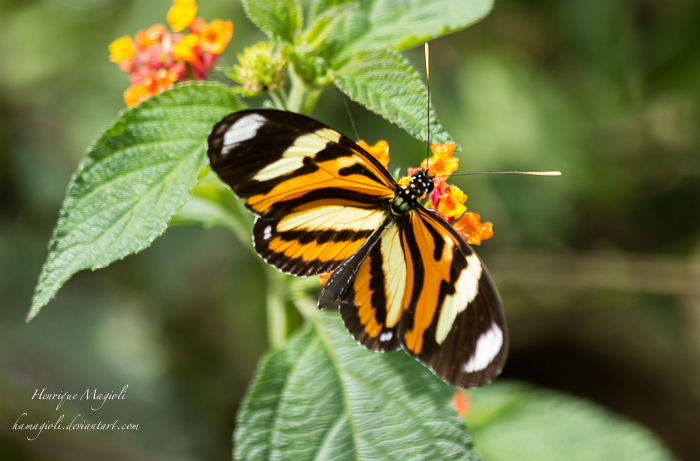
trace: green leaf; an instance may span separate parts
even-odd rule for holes
[[[210,228],[216,226],[222,226],[231,230],[247,248],[252,249],[250,245],[254,217],[245,207],[242,200],[237,198],[229,188],[207,167],[207,173],[196,185],[192,191],[192,195],[172,219],[169,225],[199,225],[205,228]]]
[[[303,26],[303,16],[301,4],[296,0],[243,0],[243,4],[246,14],[251,21],[269,36],[274,39],[279,39],[293,44],[296,33],[302,30]]]
[[[493,0],[376,0],[362,3],[362,11],[357,14],[362,15],[369,24],[362,35],[346,38],[347,45],[340,56],[347,59],[357,51],[381,49],[403,50],[423,43],[446,34],[461,30],[485,17],[490,11],[493,5]]]
[[[117,121],[97,140],[72,176],[49,247],[49,254],[39,278],[28,319],[33,318],[73,274],[84,269],[98,269],[126,256],[143,250],[166,229],[167,223],[188,198],[202,168],[206,165],[205,142],[213,124],[225,115],[244,108],[226,88],[218,84],[205,83],[179,86],[152,97],[135,108],[124,111]]]
[[[421,77],[406,58],[396,52],[388,50],[378,50],[357,53],[351,61],[340,69],[332,72],[335,84],[352,99],[401,127],[418,139],[427,141],[428,123],[426,107],[428,103],[427,88]],[[451,142],[451,138],[439,123],[431,103],[430,110],[430,123],[431,141],[442,143]]]
[[[306,460],[476,460],[470,436],[450,404],[454,389],[442,382],[421,365],[402,351],[384,354],[368,351],[355,343],[343,326],[338,314],[322,313],[310,319],[310,326],[293,337],[282,350],[275,351],[264,358],[239,412],[234,439],[234,458],[244,460],[277,459]]]
[[[541,390],[520,384],[499,382],[476,390],[469,391],[472,401],[467,423],[473,433],[477,450],[486,460],[493,461],[529,460],[538,461],[558,461],[564,459],[568,461],[667,461],[674,459],[658,440],[648,429],[624,419],[592,403],[553,391]]]
[[[307,51],[319,49],[328,36],[338,25],[344,18],[358,8],[358,4],[341,4],[330,8],[317,18],[315,22],[308,30],[303,37],[302,47]]]

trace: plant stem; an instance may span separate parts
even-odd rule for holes
[[[277,109],[282,110],[288,110],[285,102],[285,98],[283,93],[280,93],[276,90],[271,90],[269,93],[271,98],[275,105]]]
[[[287,314],[286,310],[287,288],[287,276],[279,272],[273,267],[265,264],[266,292],[266,305],[268,340],[271,349],[279,349],[285,345],[287,338]]]
[[[264,269],[266,281],[266,306],[268,341],[271,349],[278,349],[284,346],[287,340],[288,326],[291,320],[286,305],[291,293],[290,278],[279,272],[273,267],[266,264]],[[290,74],[292,84],[290,93],[288,97],[282,92],[270,91],[270,97],[277,108],[304,114],[309,114],[318,100],[321,90],[308,85],[301,77],[296,74],[292,68]],[[312,301],[306,308],[302,315],[307,316],[314,310]]]
[[[291,89],[287,103],[287,110],[307,115],[310,114],[318,99],[322,90],[317,88],[314,88],[309,85],[297,74],[291,65],[289,74],[291,79],[292,84]]]

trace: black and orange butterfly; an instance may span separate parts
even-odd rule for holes
[[[213,169],[257,217],[253,229],[254,250],[268,263],[289,274],[307,276],[333,271],[321,294],[318,305],[321,309],[340,299],[339,307],[345,325],[358,343],[374,351],[392,351],[402,347],[452,386],[476,387],[487,383],[499,374],[507,358],[508,336],[500,297],[483,263],[461,236],[443,219],[419,204],[420,198],[433,189],[433,182],[426,171],[415,172],[406,186],[399,186],[379,162],[349,138],[311,118],[289,112],[262,109],[241,111],[228,115],[216,124],[208,138],[208,156]]]

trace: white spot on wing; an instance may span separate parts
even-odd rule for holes
[[[234,123],[224,134],[224,141],[222,151],[222,155],[227,155],[231,148],[240,143],[248,140],[254,137],[261,126],[268,121],[266,118],[259,114],[253,112],[253,114],[243,117]]]
[[[476,253],[466,257],[467,263],[467,267],[462,270],[455,284],[455,293],[446,297],[440,315],[436,331],[436,342],[441,345],[449,333],[458,314],[464,311],[477,295],[479,281],[482,271],[482,265]]]
[[[484,333],[478,338],[474,352],[472,356],[464,366],[464,371],[470,373],[480,371],[486,368],[493,360],[497,356],[503,345],[503,333],[499,327],[494,323],[489,330]]]
[[[271,230],[272,230],[271,226],[268,225],[264,230],[263,233],[263,239],[266,240],[270,239],[271,235],[272,235]]]
[[[385,342],[389,341],[392,339],[393,335],[392,331],[387,331],[385,332],[380,334],[379,339],[380,341]]]

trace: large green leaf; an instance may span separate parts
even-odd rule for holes
[[[302,37],[301,46],[304,51],[308,51],[315,50],[322,46],[329,35],[346,16],[357,10],[358,5],[354,3],[349,4],[342,4],[331,7],[320,15],[308,29]]]
[[[164,232],[170,219],[189,197],[201,169],[206,165],[205,142],[212,125],[225,115],[244,108],[229,91],[221,85],[204,83],[180,86],[150,98],[136,108],[128,109],[92,146],[71,179],[49,247],[49,255],[40,275],[28,319],[32,319],[73,274],[84,269],[97,269],[148,247],[153,240]]]
[[[449,33],[461,30],[480,20],[489,13],[493,5],[493,0],[370,0],[360,2],[362,8],[345,21],[354,25],[347,30],[353,32],[342,38],[343,50],[340,58],[349,58],[357,51],[384,49],[404,50]],[[335,0],[322,0],[315,3],[312,12],[322,11],[322,4],[334,5],[339,2]]]
[[[466,421],[474,436],[477,451],[488,461],[510,461],[514,460],[533,461],[667,461],[674,459],[649,430],[615,415],[592,403],[556,392],[538,389],[518,384],[500,382],[471,392],[472,404]]]
[[[303,16],[301,4],[296,0],[243,0],[243,4],[246,14],[251,21],[272,38],[278,38],[293,44],[295,34],[303,28]]]
[[[428,101],[427,88],[423,80],[407,59],[397,52],[386,50],[378,50],[357,53],[351,61],[340,69],[333,72],[334,83],[352,99],[408,131],[412,135],[418,139],[427,141],[428,128],[427,107]],[[450,137],[439,123],[431,104],[430,111],[431,141],[443,143],[451,141]]]
[[[279,459],[300,461],[307,460],[475,460],[471,439],[451,405],[453,390],[402,351],[384,354],[367,351],[353,341],[337,314],[323,313],[311,319],[311,325],[302,333],[296,334],[282,350],[275,351],[264,358],[239,412],[234,439],[234,458],[245,460]]]

